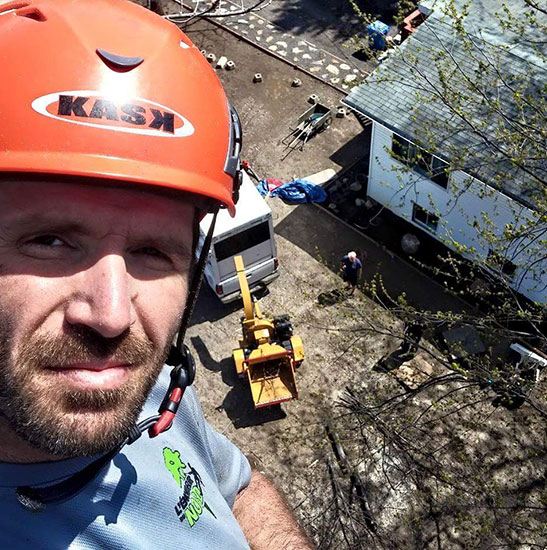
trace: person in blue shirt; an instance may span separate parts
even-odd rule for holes
[[[362,271],[362,261],[357,257],[357,253],[354,251],[349,251],[343,258],[341,262],[342,277],[346,284],[345,287],[349,295],[353,295],[358,282],[360,280]]]
[[[307,549],[312,548],[273,486],[249,464],[242,452],[207,424],[192,386],[194,365],[183,341],[212,234],[207,235],[199,260],[195,260],[199,220],[223,206],[234,214],[240,180],[241,126],[213,70],[198,50],[177,27],[145,9],[124,0],[31,0],[0,4],[0,63],[3,69],[0,105],[2,115],[0,164],[0,547],[9,549],[174,548],[213,549]]]

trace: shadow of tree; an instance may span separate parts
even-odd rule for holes
[[[345,451],[366,481],[366,494],[379,528],[373,535],[359,522],[348,523],[339,513],[337,528],[340,540],[358,541],[355,545],[339,544],[337,548],[396,548],[401,549],[428,548],[545,548],[547,533],[544,523],[547,511],[544,459],[547,451],[544,435],[544,418],[528,405],[517,411],[493,409],[486,394],[462,378],[433,385],[409,398],[409,391],[396,395],[392,388],[373,396],[349,392],[344,400],[346,413],[339,419],[337,429],[344,439]],[[347,480],[341,480],[341,486],[347,486]]]
[[[269,16],[273,23],[295,35],[306,34],[316,38],[322,36],[326,31],[330,31],[329,38],[339,41],[346,40],[355,34],[363,32],[363,25],[348,0],[324,0],[320,2],[308,0],[295,0],[297,1],[278,2],[271,8]],[[392,24],[396,13],[398,4],[398,0],[357,0],[357,4],[362,11],[368,13],[374,18],[380,19],[388,24]]]
[[[340,303],[347,299],[347,294],[338,288],[334,288],[334,289],[322,292],[319,294],[317,299],[319,304],[322,306],[332,306]]]

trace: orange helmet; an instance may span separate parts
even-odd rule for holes
[[[0,91],[0,173],[54,174],[105,179],[171,188],[200,195],[221,203],[234,213],[234,192],[239,176],[239,155],[241,144],[241,130],[237,113],[230,107],[218,77],[196,47],[176,26],[144,8],[125,0],[21,0],[0,4],[0,65],[2,72]]]

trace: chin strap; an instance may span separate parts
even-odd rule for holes
[[[21,505],[30,512],[39,512],[45,509],[47,505],[65,502],[76,495],[90,483],[99,473],[125,446],[134,443],[147,430],[151,438],[155,437],[161,433],[167,431],[171,426],[185,391],[194,381],[196,369],[194,360],[187,346],[183,342],[186,331],[199,291],[216,221],[218,211],[216,209],[192,277],[186,305],[182,318],[175,345],[171,347],[166,364],[172,367],[170,385],[156,415],[150,417],[133,426],[125,440],[119,445],[75,474],[65,480],[55,484],[39,488],[27,486],[16,488],[16,496]]]
[[[195,362],[187,346],[183,343],[190,318],[197,300],[212,239],[218,213],[218,208],[213,213],[212,221],[202,247],[199,258],[196,264],[193,274],[186,304],[177,335],[176,344],[172,346],[166,363],[172,367],[170,385],[159,409],[159,418],[149,430],[149,437],[155,437],[170,428],[186,388],[193,383],[195,376]]]

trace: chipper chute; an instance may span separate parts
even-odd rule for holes
[[[233,350],[233,358],[238,375],[248,379],[255,408],[271,405],[294,399],[298,396],[294,370],[299,367],[304,358],[302,342],[299,337],[292,334],[292,327],[287,314],[270,319],[263,316],[257,302],[252,300],[247,281],[242,256],[235,256],[234,260],[241,290],[245,314],[242,318],[242,337],[239,341],[239,348]]]

